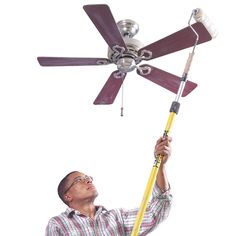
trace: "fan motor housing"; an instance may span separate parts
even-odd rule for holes
[[[137,56],[138,58],[138,50],[144,46],[144,44],[138,40],[133,38],[123,38],[125,43],[128,50],[128,51],[124,53],[124,55],[128,55],[128,56],[136,58]],[[108,51],[108,58],[114,62],[115,62],[113,57],[117,52],[118,51],[112,50],[109,46]]]
[[[137,23],[131,20],[122,20],[117,23],[118,28],[122,36],[128,50],[124,51],[119,45],[117,45],[113,48],[108,48],[108,57],[112,62],[116,64],[119,71],[124,72],[128,72],[132,71],[136,68],[136,64],[137,64],[141,61],[138,57],[138,52],[140,48],[144,47],[144,44],[138,40],[133,38],[133,36],[137,34],[139,30],[139,27]]]
[[[140,59],[138,57],[138,50],[144,46],[139,40],[132,38],[124,37],[126,38],[123,38],[125,43],[128,50],[123,53],[120,53],[116,51],[118,50],[113,50],[110,48],[108,48],[108,57],[112,62],[116,64],[119,71],[124,72],[128,72],[133,71],[136,67],[136,63],[137,65],[140,61]]]

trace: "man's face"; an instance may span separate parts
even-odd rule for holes
[[[93,181],[92,177],[90,177],[80,172],[75,172],[73,173],[67,177],[68,181],[66,188],[65,196],[68,197],[69,197],[68,200],[70,202],[74,201],[74,202],[90,201],[92,201],[97,197],[98,193],[95,187],[92,182]]]

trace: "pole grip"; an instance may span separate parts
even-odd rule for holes
[[[193,51],[192,53],[190,53],[185,66],[183,74],[183,76],[184,78],[186,74],[187,75],[190,69],[191,63],[194,55]]]

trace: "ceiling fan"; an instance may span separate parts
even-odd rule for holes
[[[131,20],[123,20],[116,23],[114,18],[108,5],[102,4],[96,5],[84,5],[83,8],[108,45],[108,58],[93,58],[81,57],[77,58],[71,57],[37,57],[38,61],[41,66],[74,66],[97,65],[103,65],[114,64],[117,66],[117,70],[113,71],[93,103],[95,104],[112,104],[114,101],[128,72],[130,72],[136,69],[137,74],[159,85],[172,92],[177,93],[182,78],[147,64],[139,65],[142,61],[147,61],[194,46],[195,40],[195,36],[189,26],[184,28],[164,38],[145,46],[138,40],[133,38],[138,32],[139,28],[138,24]],[[191,25],[199,35],[198,44],[206,42],[213,38],[206,28],[200,21]],[[196,83],[187,80],[182,96],[188,95],[191,91],[197,87]]]

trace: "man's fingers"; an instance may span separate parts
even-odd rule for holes
[[[162,140],[158,140],[155,146],[155,148],[166,146],[169,146],[171,141],[173,140],[170,138],[167,139],[166,137],[164,140],[160,139]]]
[[[164,147],[158,147],[155,151],[155,152],[158,156],[158,154],[164,155],[172,153],[171,152],[171,148],[167,146],[162,146]]]
[[[160,144],[163,140],[162,139],[164,138],[161,137],[157,140],[156,145]]]
[[[156,145],[161,143],[167,141],[171,142],[172,141],[172,137],[166,136],[168,137],[161,137],[157,140]]]

